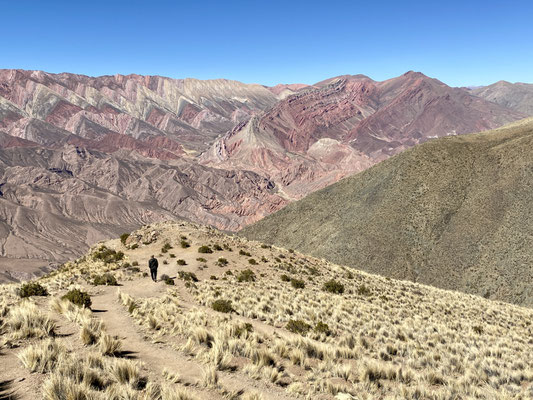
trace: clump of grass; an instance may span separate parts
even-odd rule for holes
[[[21,304],[12,308],[9,312],[5,321],[3,321],[2,332],[4,327],[8,329],[11,333],[13,338],[26,338],[52,336],[54,333],[56,326],[54,322],[46,315],[42,313],[34,303],[28,302],[24,302]]]
[[[228,265],[229,261],[225,258],[221,257],[217,260],[217,265],[221,266],[219,267],[223,267],[227,265]]]
[[[284,282],[290,282],[291,280],[291,279],[288,275],[284,274],[283,273],[280,277],[281,281]]]
[[[331,335],[331,331],[328,325],[328,324],[322,322],[322,321],[318,321],[314,328],[315,333],[324,334],[327,336],[329,336]]]
[[[199,281],[195,274],[191,272],[179,271],[178,272],[178,277],[183,280],[186,281],[193,282],[197,282]]]
[[[343,284],[332,279],[324,283],[323,288],[325,291],[336,294],[343,294],[345,289]]]
[[[47,289],[43,287],[43,286],[36,282],[29,282],[22,285],[19,290],[18,293],[20,297],[25,298],[33,296],[46,296],[49,294],[48,293]]]
[[[229,313],[233,311],[233,308],[230,300],[228,300],[218,299],[213,302],[211,306],[213,310],[224,313]]]
[[[250,265],[257,265],[257,261],[255,259],[251,258],[248,260],[248,261]]]
[[[370,289],[363,284],[358,287],[357,292],[359,295],[366,296],[370,296],[372,293]]]
[[[102,261],[106,264],[112,263],[116,263],[124,259],[124,253],[121,251],[118,252],[112,249],[107,248],[107,247],[102,245],[94,252],[92,256],[93,260],[98,260]]]
[[[187,265],[186,261],[183,259],[180,259],[176,260],[177,265],[178,265],[182,266]]]
[[[35,372],[44,373],[52,371],[56,366],[60,357],[65,351],[54,339],[48,339],[48,340],[28,346],[17,355],[24,367],[30,370],[30,372]]]
[[[239,255],[250,257],[251,257],[251,254],[248,252],[241,249],[239,252]]]
[[[170,285],[175,285],[175,283],[174,279],[170,278],[168,275],[164,274],[162,275],[161,276],[161,280],[165,282],[165,284]]]
[[[120,240],[123,245],[125,245],[128,238],[129,238],[130,234],[128,233],[124,233],[120,235]]]
[[[205,245],[198,247],[198,253],[206,254],[210,254],[214,252],[213,251],[209,246]]]
[[[196,261],[202,262],[205,263],[208,261],[206,259],[202,257],[198,257],[197,259],[196,257]]]
[[[218,243],[213,245],[213,249],[216,251],[222,251],[223,249]]]
[[[109,273],[105,273],[105,274],[95,276],[92,283],[93,285],[118,286],[118,283],[116,279],[113,275]]]
[[[68,292],[63,297],[62,295],[61,299],[70,301],[70,302],[81,307],[90,308],[92,304],[92,302],[89,294],[85,292],[78,289],[73,289]]]
[[[305,336],[310,330],[311,326],[302,320],[294,320],[290,319],[285,328],[291,332]]]
[[[189,248],[190,247],[190,243],[187,240],[183,239],[182,239],[180,243],[181,247],[185,249],[185,248]]]
[[[241,271],[237,277],[238,282],[253,282],[256,280],[256,276],[255,273],[251,270],[250,269],[246,269],[246,270]]]
[[[168,251],[169,250],[173,248],[170,244],[170,242],[169,244],[168,242],[164,244],[161,249],[161,253],[167,253]]]
[[[291,284],[292,287],[296,289],[301,289],[305,288],[305,284],[303,280],[299,280],[299,279],[294,278],[290,280]]]
[[[104,355],[108,355],[112,356],[121,352],[122,344],[120,340],[104,332],[100,337],[98,343],[100,351]]]
[[[263,249],[267,249],[271,248],[271,246],[266,244],[261,244],[261,248]]]

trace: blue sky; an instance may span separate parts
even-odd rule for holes
[[[340,1],[336,0],[280,1],[112,1],[48,1],[0,0],[1,15],[0,68],[40,69],[51,72],[71,72],[92,75],[139,73],[168,76],[177,78],[192,77],[203,79],[225,78],[271,85],[278,83],[313,83],[336,75],[361,73],[377,80],[384,80],[411,70],[420,71],[454,86],[488,84],[500,80],[533,82],[533,1],[450,0],[444,1]]]

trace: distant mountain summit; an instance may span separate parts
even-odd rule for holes
[[[533,84],[523,83],[512,83],[505,81],[501,81],[488,86],[480,87],[473,89],[472,93],[480,97],[506,107],[530,116],[533,115]]]
[[[241,234],[249,238],[288,247],[342,264],[399,279],[406,279],[448,289],[458,290],[529,306],[533,305],[533,292],[531,288],[533,256],[533,221],[531,217],[533,200],[533,118],[493,131],[434,140],[415,147],[360,173],[314,193],[243,230]]]

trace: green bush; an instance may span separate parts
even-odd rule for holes
[[[94,261],[98,260],[102,261],[106,264],[113,263],[123,260],[125,254],[121,251],[117,252],[114,250],[110,249],[105,246],[101,246],[96,252],[94,252],[92,256]]]
[[[237,277],[238,282],[254,282],[256,279],[255,273],[251,270],[250,269],[246,269],[246,270],[240,272],[240,273]]]
[[[217,280],[217,277],[215,275],[211,275],[210,278],[210,280]]]
[[[198,282],[198,279],[195,274],[191,272],[179,271],[178,272],[178,277],[183,280],[186,281]]]
[[[176,255],[172,253],[169,253],[169,257],[172,258],[176,258]]]
[[[116,279],[113,275],[109,273],[105,273],[105,274],[95,276],[92,283],[94,285],[119,286],[118,285],[118,283]]]
[[[299,280],[299,279],[294,278],[290,280],[291,284],[292,287],[296,289],[301,289],[305,288],[305,284],[303,280]]]
[[[205,263],[208,261],[206,259],[202,257],[198,257],[197,259],[196,257],[196,261],[202,262]]]
[[[214,250],[218,251],[222,251],[224,249],[218,244],[214,244],[213,246]]]
[[[291,279],[288,275],[284,274],[282,274],[280,278],[282,282],[287,282],[291,281]]]
[[[61,297],[62,299],[67,300],[78,306],[83,307],[90,308],[92,304],[91,298],[90,297],[88,293],[81,291],[78,289],[73,289],[68,292],[68,293]]]
[[[372,293],[370,289],[364,285],[362,285],[358,287],[357,292],[359,295],[366,296],[370,296]]]
[[[327,336],[331,335],[331,331],[328,325],[329,324],[327,324],[320,321],[315,325],[314,331],[320,334],[324,334]]]
[[[167,253],[168,251],[169,250],[173,248],[169,243],[165,243],[161,249],[161,253]]]
[[[184,248],[188,248],[190,247],[190,243],[188,242],[186,241],[188,240],[182,239],[180,243],[181,247]]]
[[[219,300],[215,300],[212,304],[212,309],[219,312],[225,313],[229,313],[233,311],[233,308],[231,304],[231,301],[227,300],[217,299]]]
[[[268,249],[272,247],[266,244],[261,244],[261,248],[264,249]]]
[[[327,291],[328,292],[336,294],[340,294],[344,293],[344,285],[332,279],[323,284],[323,290]]]
[[[18,293],[20,297],[25,298],[33,296],[47,296],[48,294],[47,289],[38,283],[34,282],[30,282],[22,285]]]
[[[213,253],[213,251],[209,246],[205,245],[198,247],[198,253],[209,254]]]
[[[130,234],[128,233],[124,233],[120,235],[120,240],[123,245],[127,244],[126,243],[126,240],[129,238]]]
[[[250,253],[245,251],[241,249],[239,252],[239,254],[243,256],[247,256],[250,257],[251,255]]]
[[[130,247],[131,250],[134,250],[138,248],[139,247],[138,244],[134,243],[136,244],[132,244]]]
[[[226,251],[230,251],[231,253],[232,249],[229,245],[228,245],[225,243],[224,242],[223,247]]]
[[[175,262],[177,262],[177,264],[182,266],[187,265],[186,261],[183,259],[179,259]]]
[[[217,264],[221,267],[228,265],[229,261],[225,258],[222,257],[217,260]]]
[[[291,332],[302,335],[306,335],[309,331],[311,328],[311,326],[305,322],[301,320],[289,320],[285,328]]]
[[[255,259],[251,258],[248,260],[248,261],[250,265],[257,265],[257,261]]]
[[[175,283],[174,279],[170,278],[168,275],[164,274],[162,275],[161,276],[161,280],[165,282],[165,284],[170,285],[175,285]]]

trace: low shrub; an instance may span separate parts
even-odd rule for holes
[[[254,282],[256,279],[255,273],[251,270],[250,269],[246,269],[246,270],[240,272],[240,273],[237,277],[238,282]]]
[[[92,303],[91,299],[88,293],[81,291],[78,289],[73,289],[68,292],[63,296],[60,299],[67,300],[78,306],[83,307],[90,308],[92,304]]]
[[[125,254],[121,251],[117,252],[115,250],[107,248],[106,246],[101,246],[98,250],[94,252],[92,256],[93,260],[98,260],[102,261],[106,264],[113,263],[123,260]]]
[[[25,298],[33,296],[47,296],[48,294],[47,289],[38,283],[34,282],[30,282],[22,285],[19,290],[18,293],[20,297]]]
[[[188,248],[190,247],[190,243],[187,241],[188,240],[182,239],[180,243],[181,247],[184,248]]]
[[[130,234],[128,233],[124,233],[120,235],[120,240],[123,245],[125,245],[128,238],[129,238]]]
[[[288,275],[284,274],[283,273],[280,277],[280,278],[282,282],[287,282],[291,281],[291,279]]]
[[[261,244],[261,248],[263,249],[267,249],[271,248],[271,246],[266,244]]]
[[[299,279],[294,278],[290,280],[291,284],[292,287],[296,289],[301,289],[305,288],[305,284],[303,280],[299,280]]]
[[[213,251],[209,246],[205,245],[198,247],[198,253],[209,254],[213,253]]]
[[[176,258],[176,255],[172,253],[169,253],[169,257],[172,258]]]
[[[182,266],[187,265],[186,261],[183,259],[178,259],[176,262],[177,264]]]
[[[169,243],[165,243],[161,249],[161,253],[167,253],[168,251],[168,250],[172,249],[172,247]]]
[[[257,261],[255,259],[251,258],[248,260],[248,261],[250,265],[257,265]]]
[[[174,279],[170,278],[168,275],[164,274],[162,275],[161,276],[161,280],[165,282],[165,284],[170,285],[175,285],[175,283]]]
[[[133,261],[132,264],[132,266],[138,266],[139,265],[138,261]]]
[[[370,296],[372,293],[370,289],[364,285],[362,285],[358,287],[357,292],[359,295],[366,296]]]
[[[320,321],[315,325],[314,330],[314,331],[320,334],[324,334],[327,336],[331,335],[331,331],[328,325],[329,324],[327,324]]]
[[[191,272],[179,271],[178,272],[178,277],[183,280],[186,281],[198,282],[198,279],[195,274]]]
[[[118,283],[116,279],[113,275],[109,273],[105,273],[105,274],[98,275],[94,277],[92,284],[96,286],[96,285],[117,286],[118,286]]]
[[[336,294],[340,294],[344,293],[344,285],[332,279],[324,283],[323,288],[325,291]]]
[[[239,252],[239,255],[250,257],[251,255],[250,253],[241,249]]]
[[[227,300],[217,299],[219,300],[215,300],[212,304],[212,309],[219,312],[225,313],[229,313],[233,311],[232,304],[231,306],[231,301]]]
[[[198,257],[197,259],[196,257],[196,261],[202,262],[205,263],[208,261],[206,259],[202,257]]]
[[[218,244],[214,244],[213,247],[215,251],[221,251],[224,249]]]
[[[305,322],[301,320],[289,320],[285,328],[291,332],[302,335],[306,335],[310,330],[311,326]]]
[[[229,261],[225,258],[222,257],[217,260],[217,264],[221,267],[228,265]]]
[[[138,248],[139,246],[139,245],[135,243],[131,245],[130,248],[132,250],[134,250]]]

